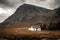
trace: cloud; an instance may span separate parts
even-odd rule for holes
[[[19,6],[24,4],[24,0],[17,0],[19,1],[15,0],[0,0],[0,23],[1,23],[10,16],[14,13]]]
[[[53,10],[54,9],[59,7],[60,5],[60,0],[26,0],[26,2],[25,3],[38,6],[41,7],[42,7]]]
[[[60,7],[60,0],[55,0],[58,6],[59,5]]]
[[[8,4],[7,1],[8,0],[0,0],[0,4]]]
[[[12,15],[14,11],[12,10],[14,9],[10,9],[6,8],[8,9],[0,8],[0,22],[2,22],[11,15]]]
[[[19,4],[19,5],[23,3],[25,0],[0,0],[0,4],[2,4],[8,6],[13,6],[13,7]]]

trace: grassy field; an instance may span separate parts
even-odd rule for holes
[[[46,30],[38,31],[31,31],[27,29],[29,28],[1,28],[0,31],[0,38],[6,38],[10,39],[17,38],[38,38],[36,39],[43,38],[60,38],[60,31],[59,30],[55,31]]]

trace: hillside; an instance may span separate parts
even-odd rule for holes
[[[60,29],[60,26],[59,23],[60,23],[60,11],[59,11],[60,9],[59,8],[54,10],[49,10],[49,9],[46,9],[41,7],[38,7],[33,5],[25,4],[19,7],[19,8],[17,8],[16,12],[14,14],[7,18],[3,23],[0,24],[0,26],[1,28],[11,28],[11,27],[14,28],[17,27],[18,28],[18,27],[31,27],[32,25],[40,25],[42,29]],[[59,26],[58,25],[59,25]]]

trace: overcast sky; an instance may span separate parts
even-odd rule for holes
[[[60,0],[0,0],[0,23],[1,23],[10,16],[15,12],[18,7],[24,4],[24,3],[33,5],[46,8],[52,10],[59,7],[60,5]]]

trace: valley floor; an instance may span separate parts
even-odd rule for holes
[[[36,40],[43,39],[47,39],[45,40],[50,39],[56,40],[54,39],[58,40],[56,39],[60,40],[60,31],[58,30],[53,31],[51,30],[52,31],[48,30],[34,31],[31,31],[27,29],[29,28],[0,28],[0,39],[4,39],[3,38],[7,40],[7,39],[10,40],[18,40],[23,39],[23,40],[27,39],[25,40],[31,39],[35,40],[36,38]]]

